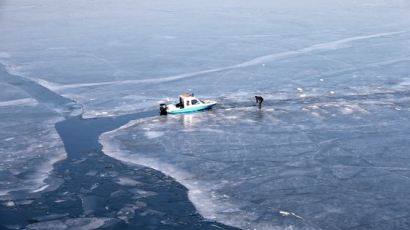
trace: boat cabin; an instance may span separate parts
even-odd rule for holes
[[[194,97],[192,93],[185,93],[180,95],[180,100],[178,104],[175,105],[177,106],[175,107],[184,108],[192,106],[199,105],[203,104],[204,102],[200,100],[195,97]]]

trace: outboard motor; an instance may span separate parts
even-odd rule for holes
[[[160,105],[160,115],[167,115],[167,105],[163,103],[161,104]]]

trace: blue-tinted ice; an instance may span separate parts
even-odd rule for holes
[[[410,201],[407,194],[410,184],[408,162],[410,112],[408,92],[399,91],[350,96],[319,97],[300,99],[268,101],[262,110],[249,106],[223,107],[212,111],[176,116],[171,116],[135,121],[117,130],[103,135],[104,150],[107,154],[123,161],[146,165],[171,175],[190,189],[189,196],[199,210],[205,217],[243,228],[270,229],[274,227],[300,227],[316,229],[329,229],[366,227],[385,229],[385,224],[397,226],[394,220],[406,215]]]
[[[55,123],[82,107],[84,117],[113,116],[157,108],[160,101],[176,98],[179,93],[190,90],[200,97],[218,100],[221,104],[212,111],[178,116],[158,117],[134,121],[126,126],[103,135],[101,139],[106,154],[120,160],[152,167],[172,176],[188,188],[190,198],[202,216],[235,226],[261,229],[278,227],[323,229],[358,228],[400,229],[408,219],[409,161],[410,45],[410,4],[406,0],[288,1],[247,1],[213,0],[204,2],[188,1],[81,1],[55,2],[47,0],[33,1],[5,1],[0,6],[0,62],[10,74],[33,82],[78,103],[77,107],[66,106],[63,99],[49,100],[43,95],[32,96],[10,80],[0,82],[0,198],[6,206],[16,205],[12,200],[18,195],[27,196],[58,185],[51,175],[53,163],[67,156],[54,129]],[[90,218],[48,222],[26,227],[34,229],[52,225],[68,228],[82,222],[99,227],[105,220]],[[266,98],[261,111],[256,108],[253,99],[257,93]],[[137,183],[120,175],[117,184],[130,185]]]
[[[58,181],[50,179],[54,163],[65,158],[65,153],[63,143],[54,128],[54,124],[63,118],[59,114],[43,105],[23,91],[9,84],[3,83],[0,93],[0,153],[1,157],[0,166],[0,200],[30,198],[36,193],[50,188],[58,184]],[[7,204],[14,205],[12,202]]]
[[[334,87],[368,85],[370,80],[376,78],[395,78],[397,74],[383,73],[393,64],[408,60],[408,50],[409,6],[407,1],[397,0],[341,1],[337,4],[319,0],[315,0],[310,3],[290,3],[286,1],[258,1],[251,4],[247,1],[211,1],[199,4],[190,1],[126,2],[119,3],[107,0],[96,2],[73,1],[56,4],[44,0],[36,4],[29,1],[13,2],[9,1],[2,7],[0,60],[9,65],[9,70],[32,79],[62,95],[78,101],[85,109],[84,117],[105,116],[155,108],[158,101],[177,96],[181,91],[192,90],[201,95],[217,97],[233,91],[246,89],[256,91],[267,88],[271,90],[292,89],[298,87],[315,86],[311,90],[334,90],[316,86],[319,75],[330,75],[337,80],[330,83]],[[352,82],[355,70],[369,70],[360,75]],[[352,73],[341,78],[339,73]]]

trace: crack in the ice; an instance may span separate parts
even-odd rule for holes
[[[49,82],[53,86],[52,90],[60,90],[74,88],[120,84],[129,84],[152,83],[156,84],[161,83],[165,83],[200,76],[206,74],[216,73],[234,69],[243,68],[274,61],[277,60],[284,59],[313,52],[318,52],[322,51],[340,49],[342,44],[348,44],[352,42],[376,38],[386,37],[407,32],[408,31],[398,31],[394,32],[389,32],[369,35],[357,36],[338,40],[329,42],[315,44],[298,50],[294,50],[260,56],[238,64],[216,68],[203,70],[175,75],[166,77],[135,80],[123,80],[92,83],[67,84],[65,85]],[[385,62],[388,64],[393,60]],[[381,62],[376,65],[382,64]]]

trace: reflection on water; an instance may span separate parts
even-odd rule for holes
[[[182,117],[182,122],[185,128],[190,128],[194,126],[196,124],[200,122],[200,118],[195,116],[194,112],[189,114],[182,114],[181,119]]]

